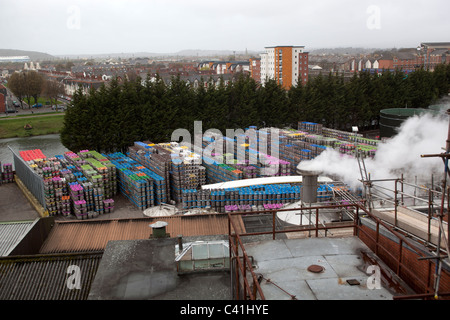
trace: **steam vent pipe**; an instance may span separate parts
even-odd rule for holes
[[[301,198],[302,202],[307,203],[316,203],[317,201],[317,196],[318,180],[319,172],[315,171],[312,171],[298,170],[298,173],[302,175],[302,179]]]

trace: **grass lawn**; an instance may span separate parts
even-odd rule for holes
[[[21,118],[17,117],[0,120],[0,138],[24,137],[59,133],[63,126],[63,122],[64,116],[62,113],[57,115],[37,115],[32,117],[26,118]],[[32,125],[32,129],[27,130],[23,127],[28,124]]]
[[[39,97],[38,99],[38,103],[40,103],[44,105],[49,105],[50,99],[45,97]],[[32,97],[30,100],[30,105],[34,105],[36,103],[34,98]],[[62,102],[58,101],[57,100],[56,104],[62,104]],[[28,103],[28,100],[26,99],[23,100],[27,103]],[[52,100],[53,102],[54,104],[54,100]]]

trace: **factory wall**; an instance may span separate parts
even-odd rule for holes
[[[435,265],[434,261],[429,259],[425,260],[418,260],[423,256],[404,246],[404,243],[400,253],[400,243],[392,239],[394,238],[380,232],[378,251],[377,255],[394,273],[397,269],[397,263],[399,255],[401,254],[401,262],[404,266],[399,268],[399,276],[417,293],[423,293],[427,291],[426,284],[427,282],[432,289],[434,282]],[[376,239],[376,231],[367,225],[361,225],[362,232],[359,233],[359,238],[375,253],[377,249],[375,243],[372,239]],[[439,289],[440,292],[450,292],[450,270],[446,270],[443,266]],[[450,297],[444,297],[442,298],[450,299]],[[430,293],[434,293],[433,289]],[[418,277],[420,281],[416,279]]]

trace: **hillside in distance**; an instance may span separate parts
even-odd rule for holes
[[[47,53],[46,53],[35,51],[20,50],[14,49],[0,49],[0,55],[1,57],[10,56],[28,56],[33,61],[53,60],[57,58]]]

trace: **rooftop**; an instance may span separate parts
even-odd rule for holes
[[[100,251],[104,250],[110,241],[119,240],[138,240],[149,239],[152,231],[149,225],[158,221],[163,221],[168,223],[167,232],[173,237],[180,235],[186,236],[224,235],[228,233],[227,216],[224,214],[204,214],[200,215],[182,215],[152,218],[115,219],[103,220],[67,221],[66,222],[56,221],[45,242],[40,249],[41,254],[55,253],[86,252]]]
[[[305,48],[305,46],[291,45],[278,45],[276,46],[267,46],[264,48],[279,48],[283,47],[294,48]]]
[[[15,222],[4,222],[0,223],[0,233],[2,236],[0,243],[0,257],[9,255],[9,251],[15,247],[15,246],[30,229],[33,225],[33,221],[19,221]]]
[[[230,299],[229,272],[205,272],[183,275],[178,275],[175,259],[176,238],[164,238],[162,239],[152,239],[129,241],[112,241],[108,243],[88,297],[89,300],[130,300],[149,300],[223,300]]]
[[[262,278],[260,285],[266,300],[284,300],[288,299],[309,300],[392,300],[395,291],[389,287],[388,283],[381,281],[379,288],[372,288],[372,273],[364,256],[372,254],[370,250],[358,237],[344,237],[342,238],[314,238],[273,240],[248,243],[245,247],[248,255],[252,257],[256,274]]]
[[[91,254],[72,254],[68,255],[62,254],[1,257],[0,262],[0,300],[85,300],[90,290],[91,284],[100,261],[102,257],[102,253],[93,253]],[[81,281],[79,290],[72,290],[68,284],[67,271],[69,267],[74,265],[79,267]]]

